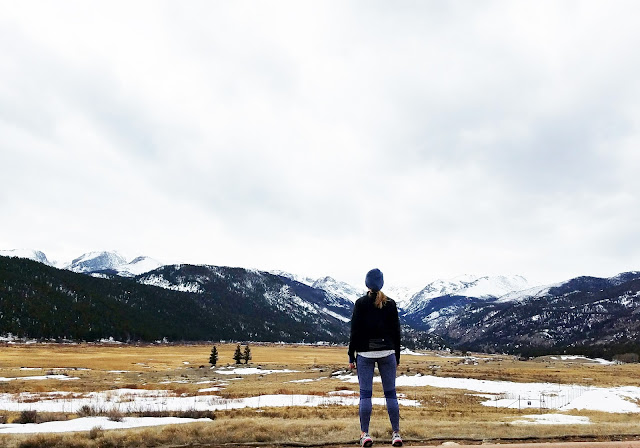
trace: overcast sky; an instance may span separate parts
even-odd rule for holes
[[[461,274],[520,274],[540,284],[586,275],[607,276],[640,268],[640,26],[639,1],[298,1],[0,1],[0,249],[34,248],[55,260],[68,260],[88,251],[115,249],[132,257],[143,254],[165,261],[277,269],[315,277],[328,275],[360,286],[368,269],[380,267],[388,285],[420,285]]]

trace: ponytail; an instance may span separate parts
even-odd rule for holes
[[[370,290],[369,293],[368,293],[370,297],[374,298],[374,306],[379,309],[380,309],[386,304],[387,300],[387,296],[381,291],[374,291]]]

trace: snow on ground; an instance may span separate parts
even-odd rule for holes
[[[198,283],[188,282],[183,283],[176,285],[170,282],[163,277],[159,275],[150,275],[147,277],[139,280],[140,283],[148,285],[160,287],[165,289],[169,289],[178,291],[196,293],[202,293],[203,291],[201,287]]]
[[[115,429],[125,429],[141,427],[212,421],[208,418],[202,419],[181,418],[173,417],[145,417],[137,418],[131,417],[123,418],[121,422],[112,421],[105,417],[86,417],[65,421],[55,421],[37,424],[0,424],[0,434],[13,433],[55,433],[85,431],[89,431],[94,428],[99,427],[106,430]]]
[[[418,353],[411,350],[407,348],[405,348],[401,351],[401,355],[421,356],[428,356],[428,354],[422,353]]]
[[[56,380],[65,381],[78,380],[78,377],[70,377],[66,375],[45,375],[43,376],[37,376],[15,377],[10,378],[4,377],[0,377],[0,382],[7,382],[19,380]]]
[[[265,370],[258,368],[233,368],[230,370],[217,370],[216,373],[226,375],[247,375],[262,374],[285,373],[297,373],[300,371],[286,369],[280,370]]]
[[[527,420],[515,420],[510,423],[515,424],[541,424],[550,425],[554,424],[559,425],[573,425],[578,424],[582,425],[591,423],[588,417],[559,414],[540,414],[538,415],[526,415],[522,416]]]
[[[565,355],[561,355],[560,357],[555,356],[551,356],[550,359],[556,360],[561,359],[559,360],[565,361],[569,360],[570,361],[579,360],[596,363],[604,365],[612,365],[616,362],[606,360],[601,358],[596,358],[594,359],[583,356],[576,355],[576,356]]]
[[[222,390],[224,388],[218,387],[209,387],[211,388],[207,388],[199,389],[198,392],[200,393],[213,392],[217,392]]]
[[[590,410],[617,413],[625,413],[629,412],[640,413],[640,408],[635,401],[640,400],[640,387],[628,386],[607,388],[547,383],[519,383],[513,382],[441,377],[420,374],[413,376],[402,375],[396,379],[396,386],[449,388],[467,390],[492,395],[480,395],[488,400],[482,403],[487,406],[502,407],[520,409],[528,408],[570,410]],[[359,382],[355,375],[342,375],[337,377],[345,382],[354,383]],[[380,382],[380,377],[375,377],[374,382]]]
[[[359,397],[302,395],[266,395],[237,399],[227,399],[212,395],[190,396],[177,396],[173,392],[165,390],[121,389],[117,390],[84,394],[74,393],[42,393],[0,394],[0,410],[20,412],[26,410],[35,410],[39,412],[53,412],[76,413],[85,405],[102,411],[117,410],[123,414],[148,411],[225,410],[232,409],[274,407],[301,406],[312,407],[330,405],[358,406]],[[400,399],[399,403],[404,406],[421,406],[417,400]],[[373,398],[373,404],[385,405],[385,398]]]

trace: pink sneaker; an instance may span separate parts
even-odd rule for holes
[[[400,447],[403,446],[403,442],[399,433],[397,432],[393,432],[392,436],[392,440],[391,442],[392,446],[396,447]]]
[[[370,437],[368,433],[364,433],[361,435],[360,442],[360,446],[363,447],[370,447],[373,445],[373,441],[371,437]]]

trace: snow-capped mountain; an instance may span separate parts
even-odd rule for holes
[[[248,269],[203,265],[172,265],[135,277],[138,283],[160,287],[166,289],[196,294],[199,302],[218,310],[224,306],[238,315],[243,325],[257,337],[262,337],[266,340],[291,340],[293,333],[299,338],[307,338],[332,341],[344,339],[348,332],[348,324],[352,312],[353,302],[282,275]]]
[[[357,288],[348,283],[335,279],[329,276],[322,277],[317,279],[280,270],[269,270],[268,273],[291,280],[318,289],[322,290],[334,296],[349,300],[353,303],[366,292],[366,288]]]
[[[417,312],[425,308],[432,299],[445,296],[450,296],[471,297],[481,299],[495,299],[509,293],[526,289],[532,287],[524,277],[518,275],[510,276],[483,276],[479,277],[471,275],[465,275],[446,280],[437,280],[428,284],[408,301],[405,310],[408,314]]]
[[[144,256],[139,256],[128,263],[114,267],[114,269],[119,276],[128,277],[132,277],[143,274],[156,269],[162,267],[164,264],[152,258]]]
[[[331,278],[316,279],[314,287],[284,276],[249,269],[212,266],[177,265],[165,266],[127,280],[114,279],[114,269],[103,273],[107,281],[87,278],[86,273],[72,274],[25,258],[43,258],[33,251],[3,251],[0,260],[0,294],[7,313],[0,313],[0,329],[33,337],[91,340],[114,336],[122,340],[155,340],[166,337],[170,340],[230,340],[307,342],[320,341],[346,342],[353,303],[348,286]],[[561,352],[610,357],[620,353],[640,353],[640,272],[627,272],[610,278],[578,277],[556,284],[501,294],[505,289],[523,287],[523,278],[465,277],[431,283],[413,298],[424,298],[422,307],[412,313],[402,312],[403,340],[415,347],[450,347],[466,350],[513,353],[528,356]],[[143,270],[153,263],[144,256],[128,264]],[[99,256],[88,256],[76,261],[100,260]],[[394,288],[386,288],[386,292],[393,298]],[[86,313],[87,304],[91,304],[92,312]],[[19,306],[26,301],[32,306]],[[105,267],[98,262],[93,267]]]
[[[65,266],[65,269],[80,273],[86,273],[115,269],[119,266],[127,264],[127,260],[120,254],[114,251],[102,251],[100,252],[91,252],[84,254],[70,262],[69,264]]]
[[[102,251],[98,252],[91,252],[84,254],[65,265],[65,269],[80,273],[93,274],[113,274],[124,277],[133,277],[153,270],[165,265],[165,264],[146,256],[139,256],[129,261],[122,255],[115,251]]]
[[[269,270],[268,273],[278,276],[282,277],[310,286],[316,281],[315,279],[308,277],[280,270]]]
[[[21,258],[25,258],[29,259],[52,266],[54,264],[48,260],[46,256],[42,251],[30,249],[14,249],[12,250],[0,250],[0,256],[13,257]]]
[[[423,289],[419,287],[392,286],[382,288],[386,295],[394,300],[398,306],[398,307],[403,309],[407,307],[415,295]]]
[[[585,353],[600,356],[611,356],[616,353],[639,352],[640,322],[637,317],[640,312],[640,272],[628,272],[609,278],[579,277],[548,287],[528,290],[529,296],[522,292],[516,300],[501,299],[494,301],[483,301],[471,303],[442,325],[431,328],[434,332],[461,347],[472,350],[491,351],[502,351],[532,355],[547,352]]]
[[[347,299],[354,302],[366,293],[366,289],[362,288],[357,288],[345,282],[339,281],[329,276],[327,276],[314,281],[311,287],[323,290],[335,296]]]

